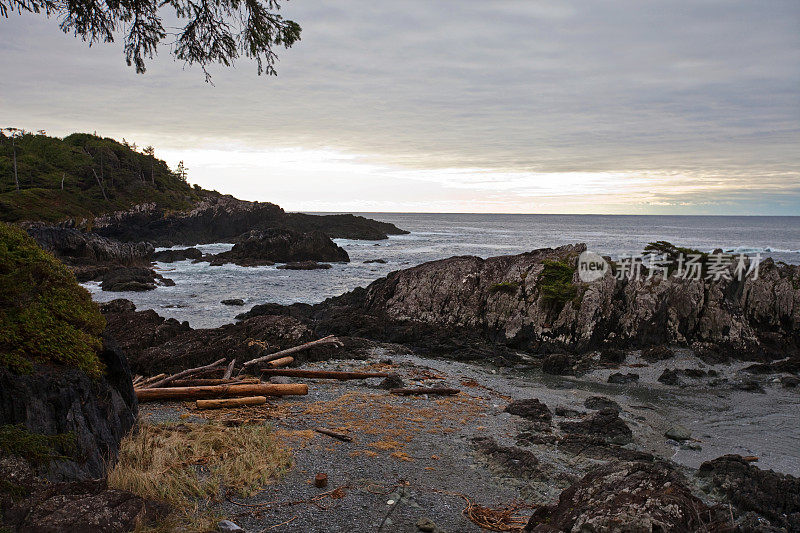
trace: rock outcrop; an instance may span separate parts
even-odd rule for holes
[[[154,248],[149,242],[122,242],[92,233],[86,233],[71,227],[41,224],[29,224],[26,228],[29,235],[44,249],[48,251],[72,269],[79,281],[87,281],[100,278],[107,273],[120,267],[149,267]]]
[[[138,408],[133,389],[127,360],[111,337],[105,334],[103,349],[99,356],[107,371],[102,378],[93,379],[77,368],[36,364],[31,374],[17,374],[0,366],[0,425],[21,424],[32,433],[51,435],[73,434],[76,444],[75,453],[70,457],[49,463],[46,471],[41,474],[53,480],[82,480],[105,476],[106,464],[112,464],[117,455],[120,440],[135,424]]]
[[[154,252],[151,260],[166,263],[170,263],[189,259],[194,260],[198,260],[202,258],[203,254],[198,248],[188,248],[184,249],[179,249],[173,250],[171,249]]]
[[[665,463],[637,461],[633,462],[615,462],[599,467],[562,492],[556,504],[537,508],[524,530],[543,533],[567,531],[606,531],[633,532],[700,531],[713,520],[707,506],[691,493],[683,478]]]
[[[771,470],[764,471],[749,463],[737,455],[726,455],[710,461],[704,462],[696,473],[698,477],[706,480],[710,492],[731,502],[741,514],[752,512],[769,520],[774,527],[781,527],[788,531],[800,531],[800,479],[789,475],[776,473]]]
[[[105,291],[119,292],[128,291],[146,291],[155,289],[157,285],[168,286],[174,286],[175,284],[173,280],[164,277],[152,269],[144,267],[120,267],[122,268],[111,269],[102,276],[101,281],[101,289]]]
[[[646,347],[667,344],[690,346],[724,360],[729,358],[770,359],[797,352],[800,345],[800,266],[776,264],[769,258],[761,263],[758,279],[708,281],[658,277],[636,280],[617,280],[610,272],[596,282],[582,283],[574,272],[570,283],[552,286],[547,275],[550,267],[575,270],[578,255],[586,248],[582,244],[485,259],[468,256],[448,258],[392,273],[368,286],[316,306],[312,317],[320,333],[356,334],[380,340],[408,343],[429,352],[459,353],[462,341],[474,347],[486,344],[537,353],[583,353],[593,349]],[[554,373],[566,372],[570,363],[565,360]]]
[[[255,316],[241,322],[212,329],[192,329],[187,322],[181,323],[174,319],[164,319],[152,310],[136,311],[133,302],[120,299],[100,305],[107,322],[107,330],[115,336],[126,354],[134,374],[153,375],[163,372],[170,373],[210,363],[222,357],[236,358],[240,363],[276,351],[292,347],[318,338],[312,329],[301,320],[288,314]],[[387,355],[404,351],[401,347],[381,344],[361,338],[344,337],[342,350],[328,345],[315,347],[294,356],[300,360],[320,360],[340,355],[348,357],[364,357],[372,353],[374,349],[383,349]]]
[[[331,239],[321,232],[303,233],[286,229],[271,229],[264,231],[253,230],[238,237],[232,249],[226,252],[204,258],[215,264],[234,263],[240,266],[251,266],[270,265],[278,263],[329,261],[349,261],[349,257],[346,251],[334,243]]]
[[[182,244],[198,244],[218,242],[230,242],[239,236],[252,230],[263,231],[274,228],[291,229],[300,232],[311,232],[320,231],[331,238],[374,239],[386,239],[388,234],[401,234],[408,233],[391,224],[352,215],[328,215],[324,216],[288,213],[275,204],[240,200],[228,195],[209,195],[188,211],[182,212],[167,211],[153,204],[144,204],[130,210],[95,218],[93,222],[94,231],[101,235],[125,241],[147,240],[161,246],[170,246]]]

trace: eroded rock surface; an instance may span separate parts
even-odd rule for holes
[[[706,523],[703,517],[709,516],[708,509],[686,486],[682,477],[669,466],[662,462],[615,462],[599,467],[562,492],[557,503],[537,509],[526,526],[525,531],[543,532],[580,531],[609,531],[639,533],[662,531],[699,531]]]
[[[50,435],[73,433],[78,448],[72,457],[50,463],[43,475],[53,480],[79,480],[102,477],[106,471],[106,465],[115,461],[120,440],[133,426],[136,420],[138,405],[134,394],[127,360],[111,337],[106,334],[100,358],[108,370],[103,378],[93,379],[78,369],[60,366],[37,365],[32,374],[16,374],[0,366],[0,424],[23,424],[30,432]]]
[[[264,231],[253,230],[239,237],[230,251],[225,252],[204,258],[216,264],[234,263],[241,266],[250,266],[271,265],[278,262],[285,263],[301,263],[310,264],[320,261],[349,261],[349,257],[346,251],[334,243],[331,239],[321,232],[303,233],[285,229],[271,229]]]

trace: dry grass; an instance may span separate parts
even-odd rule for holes
[[[292,465],[289,451],[278,443],[266,425],[248,425],[229,427],[210,422],[206,424],[150,424],[142,422],[137,433],[129,435],[121,443],[118,463],[108,476],[109,485],[115,488],[127,490],[144,497],[165,501],[179,508],[187,508],[199,499],[216,499],[224,491],[233,491],[247,497],[284,473]]]

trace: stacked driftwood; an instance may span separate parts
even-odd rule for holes
[[[161,374],[147,378],[136,376],[133,382],[135,392],[139,402],[159,401],[195,400],[198,409],[208,409],[260,405],[265,404],[268,396],[307,395],[308,384],[300,383],[282,384],[264,383],[259,378],[248,376],[247,373],[260,371],[262,376],[285,376],[302,378],[348,380],[390,376],[381,372],[348,372],[283,368],[295,362],[291,355],[315,346],[328,345],[342,347],[342,343],[335,336],[328,336],[320,339],[244,362],[237,371],[236,360],[220,359],[207,365],[182,371],[172,375]],[[458,394],[456,389],[423,389],[394,389],[389,392],[396,394]]]

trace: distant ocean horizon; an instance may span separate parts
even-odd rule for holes
[[[146,293],[112,293],[100,291],[98,283],[85,283],[97,301],[105,301],[121,297],[130,299],[141,309],[153,309],[163,316],[186,320],[194,327],[214,327],[234,321],[235,315],[257,304],[268,302],[287,304],[296,302],[316,303],[368,284],[390,272],[434,260],[461,255],[476,255],[484,258],[576,243],[586,243],[589,250],[616,258],[623,255],[640,254],[647,243],[660,240],[706,252],[720,248],[731,254],[755,254],[792,264],[800,264],[800,216],[650,215],[550,215],[419,213],[354,213],[394,224],[410,233],[379,241],[335,239],[349,254],[351,262],[335,264],[330,270],[289,271],[268,267],[211,266],[207,263],[193,264],[189,261],[157,265],[163,274],[176,282],[175,287],[162,287]],[[230,244],[220,243],[196,246],[208,254],[230,249]],[[219,302],[231,298],[243,298],[244,308],[224,306]],[[364,262],[379,259],[386,263]]]

